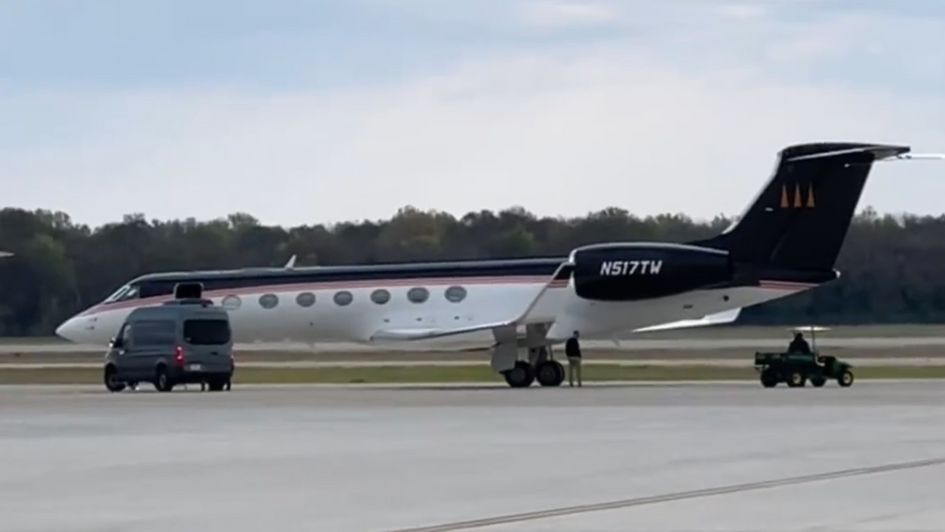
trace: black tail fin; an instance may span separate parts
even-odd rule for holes
[[[817,143],[791,146],[780,151],[774,175],[737,223],[717,237],[696,244],[704,246],[728,250],[734,260],[793,270],[832,271],[872,164],[877,160],[908,152],[910,147],[859,143]]]

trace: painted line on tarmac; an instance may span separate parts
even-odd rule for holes
[[[564,516],[641,506],[744,492],[839,479],[945,465],[945,457],[839,470],[821,473],[739,484],[626,499],[513,514],[421,527],[401,529],[394,532],[440,532],[480,528],[513,523],[540,520]]]

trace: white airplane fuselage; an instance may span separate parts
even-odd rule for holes
[[[639,301],[594,301],[581,298],[575,292],[572,281],[549,286],[549,276],[516,276],[505,279],[482,280],[475,277],[438,279],[406,279],[387,282],[339,284],[327,283],[282,286],[274,285],[204,292],[204,297],[228,308],[235,342],[347,342],[388,345],[392,341],[374,338],[376,332],[387,330],[447,330],[461,327],[472,328],[514,315],[544,292],[529,315],[528,323],[549,323],[548,343],[561,342],[577,330],[585,338],[610,339],[640,328],[682,320],[700,318],[706,315],[744,307],[785,296],[815,286],[808,283],[780,283],[699,290]],[[57,334],[78,343],[104,345],[111,339],[134,308],[163,303],[171,296],[101,303],[72,318],[59,327]],[[492,332],[487,329],[417,341],[429,346],[460,347],[488,345],[495,341]],[[418,303],[408,300],[408,291],[415,288],[427,289],[429,296],[426,301]],[[461,287],[466,293],[462,300],[454,302],[444,296],[449,287]],[[389,300],[380,305],[370,295],[379,290],[389,292]],[[350,292],[350,304],[340,305],[334,299],[339,292]],[[201,279],[200,273],[193,273],[194,282]],[[314,295],[314,303],[305,307],[300,302],[308,303]]]

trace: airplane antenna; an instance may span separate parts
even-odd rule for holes
[[[293,269],[295,265],[297,257],[297,255],[293,254],[285,265],[283,269]]]

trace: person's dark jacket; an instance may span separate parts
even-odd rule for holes
[[[800,337],[796,337],[790,344],[788,350],[790,352],[811,353],[811,349],[809,345],[806,340]]]
[[[570,358],[574,357],[581,358],[581,352],[577,338],[571,337],[566,341],[565,346],[565,350],[566,356]]]

